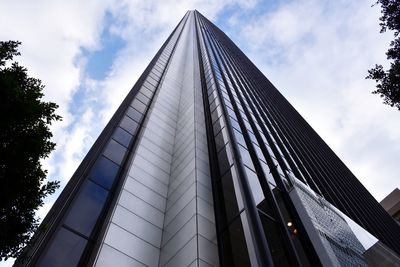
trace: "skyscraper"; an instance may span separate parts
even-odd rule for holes
[[[400,228],[339,159],[270,82],[227,36],[197,11],[189,11],[184,17],[155,56],[107,125],[55,203],[17,265],[30,266],[251,266],[367,266],[369,260],[363,256],[368,249],[360,237],[366,229],[376,237],[386,249],[400,253]],[[362,227],[355,230],[356,223]]]

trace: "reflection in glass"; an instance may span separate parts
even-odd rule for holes
[[[61,227],[56,234],[53,240],[50,241],[49,248],[45,253],[43,257],[38,261],[37,266],[46,267],[70,267],[77,266],[79,261],[87,242],[87,240]]]
[[[237,267],[245,266],[251,266],[243,228],[240,215],[230,224],[230,225],[226,231],[222,235],[221,239],[223,244],[222,245],[223,250],[222,255],[223,255],[222,260],[222,266],[239,266]]]
[[[113,137],[114,140],[128,148],[133,136],[121,128],[119,127],[117,127],[114,132]]]
[[[288,256],[284,248],[285,247],[282,241],[282,237],[278,228],[278,224],[263,214],[259,213],[260,217],[269,246],[270,250],[273,260],[275,266],[283,266],[281,267],[291,266],[288,260]]]
[[[125,147],[113,140],[110,140],[103,153],[104,155],[105,156],[110,159],[114,162],[120,165],[121,164],[127,150]]]
[[[141,113],[135,109],[131,107],[129,107],[126,113],[128,117],[129,116],[132,119],[139,123],[143,115],[141,114],[143,113]]]
[[[75,230],[88,237],[89,237],[96,223],[106,201],[108,193],[108,191],[90,181],[86,181],[78,195],[70,208],[67,216],[65,222],[66,225]]]
[[[89,178],[104,187],[108,189],[110,189],[114,182],[114,181],[119,169],[119,166],[113,162],[103,156],[101,156],[96,162],[92,168],[90,175],[89,173]]]
[[[122,128],[128,132],[128,133],[135,134],[136,130],[138,126],[138,123],[131,119],[130,117],[126,116],[121,120],[120,127]]]

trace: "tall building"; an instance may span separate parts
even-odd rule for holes
[[[397,188],[396,188],[380,202],[380,203],[385,210],[400,224],[400,190]]]
[[[370,263],[364,255],[371,245],[365,245],[368,240],[374,244],[379,240],[392,254],[394,263],[400,250],[400,228],[326,144],[269,81],[226,35],[197,11],[189,11],[184,17],[155,56],[100,135],[48,214],[23,255],[15,265],[21,266],[366,266]],[[369,250],[373,259],[375,251]]]

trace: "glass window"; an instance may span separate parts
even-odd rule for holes
[[[212,121],[213,122],[214,122],[222,115],[222,111],[221,106],[219,106],[211,113]]]
[[[264,230],[273,260],[275,266],[279,267],[282,266],[292,266],[291,262],[288,261],[289,257],[285,249],[285,247],[282,241],[281,231],[278,227],[277,223],[263,214],[259,213],[260,217]]]
[[[136,95],[136,96],[135,98],[139,100],[143,103],[147,105],[150,100],[150,99],[140,92]]]
[[[231,124],[231,126],[239,130],[241,129],[239,125],[238,121],[230,116],[229,116]]]
[[[215,139],[216,147],[217,152],[219,152],[223,147],[226,143],[228,139],[227,138],[226,129],[224,128],[216,135]]]
[[[226,172],[218,182],[218,190],[222,193],[218,195],[222,198],[218,202],[221,203],[221,207],[223,207],[221,211],[221,217],[223,221],[221,227],[225,227],[227,223],[231,221],[243,208],[243,203],[240,194],[240,189],[234,186],[238,187],[238,179],[233,166],[228,172]]]
[[[79,193],[69,210],[66,218],[64,223],[71,228],[84,235],[89,237],[95,225],[107,199],[108,191],[92,182],[88,180],[84,184],[81,188]]]
[[[152,70],[149,75],[150,77],[157,81],[159,80],[160,77],[161,76]]]
[[[238,131],[235,129],[233,129],[234,134],[236,138],[236,141],[241,144],[245,146],[246,144],[244,139],[242,133]]]
[[[158,76],[161,77],[162,73],[162,71],[163,71],[161,67],[156,64],[153,68],[152,71],[153,72]]]
[[[239,267],[244,266],[251,266],[250,258],[249,257],[248,250],[244,233],[243,226],[240,216],[238,216],[230,225],[228,229],[222,234],[222,247],[223,251],[222,256],[222,266],[237,266]]]
[[[146,105],[141,102],[137,99],[136,99],[132,102],[131,106],[139,111],[139,112],[144,113],[146,109]]]
[[[218,99],[216,99],[210,104],[210,108],[211,112],[218,106],[220,105],[220,103]]]
[[[127,116],[123,116],[125,117],[121,120],[120,127],[127,131],[129,133],[133,135],[134,135],[138,126],[138,123],[133,120]]]
[[[225,126],[222,119],[221,120],[217,120],[213,125],[213,133],[217,134],[218,133],[219,133],[222,128],[225,127]]]
[[[250,186],[254,201],[255,201],[256,205],[257,205],[262,201],[265,199],[264,194],[261,187],[260,182],[256,173],[250,169],[246,167],[245,166],[245,170],[248,182]]]
[[[254,166],[248,150],[246,148],[239,144],[238,146],[242,161],[247,167],[254,170]]]
[[[228,101],[230,99],[228,94],[227,94],[226,90],[223,91],[221,90],[222,95],[224,102]]]
[[[128,148],[132,139],[133,136],[121,128],[119,127],[117,127],[114,132],[113,137],[114,140]]]
[[[218,158],[220,174],[222,175],[223,174],[230,168],[233,163],[232,152],[228,143],[222,150],[218,152]]]
[[[151,84],[147,81],[146,80],[143,84],[143,86],[149,90],[149,91],[154,92],[155,88],[155,86]]]
[[[128,117],[129,116],[132,119],[139,123],[142,117],[142,113],[141,113],[135,109],[131,107],[129,107],[126,113]]]
[[[151,84],[155,86],[157,86],[158,81],[153,78],[154,77],[148,76],[147,77],[146,81],[147,81]]]
[[[143,86],[140,90],[141,93],[150,99],[153,95],[153,92],[148,89],[147,88]]]
[[[253,143],[253,146],[259,159],[264,161],[265,163],[265,159],[263,154],[260,148],[257,143]]]
[[[275,179],[273,177],[269,168],[265,162],[261,161],[261,165],[268,182],[274,186],[272,187],[276,187]]]
[[[227,107],[233,109],[233,107],[230,101],[224,98],[224,102]]]
[[[53,240],[51,240],[49,245],[43,256],[38,261],[37,265],[43,267],[51,267],[55,266],[64,267],[72,267],[78,265],[79,261],[87,242],[87,240],[61,227],[56,234]]]
[[[211,81],[212,77],[211,73],[209,72],[204,76],[207,78],[205,79],[207,84],[208,83]]]
[[[226,108],[228,115],[229,115],[234,118],[236,118],[235,112],[230,108],[228,107]]]
[[[89,178],[99,184],[108,189],[110,189],[114,182],[114,181],[119,169],[119,166],[113,162],[103,156],[100,156],[92,168],[92,169],[89,175]]]
[[[252,128],[249,122],[245,120],[244,119],[244,123],[248,131],[253,132],[252,129]]]
[[[272,158],[274,155],[274,154],[270,146],[266,143],[265,144],[266,149],[267,148],[268,153]]]
[[[212,85],[215,85],[215,81],[212,79],[210,79],[207,83],[206,81],[206,85],[209,89]]]
[[[103,155],[110,159],[116,163],[120,165],[121,164],[127,150],[125,147],[115,141],[116,140],[111,139],[104,150]]]

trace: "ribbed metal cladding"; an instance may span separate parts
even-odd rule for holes
[[[311,187],[314,191],[318,192],[347,215],[377,237],[396,252],[400,253],[400,227],[386,212],[322,139],[258,69],[223,32],[205,18],[199,14],[203,25],[203,33],[217,46],[213,49],[219,52],[221,61],[231,65],[235,72],[231,74],[229,70],[222,72],[220,80],[228,80],[229,91],[236,87],[240,89],[234,100],[240,104],[240,98],[248,99],[250,108],[253,112],[252,118],[258,122],[267,142],[265,142],[272,150],[271,156],[280,170],[280,176],[285,177],[288,170]],[[233,82],[228,76],[236,76],[239,81]]]

